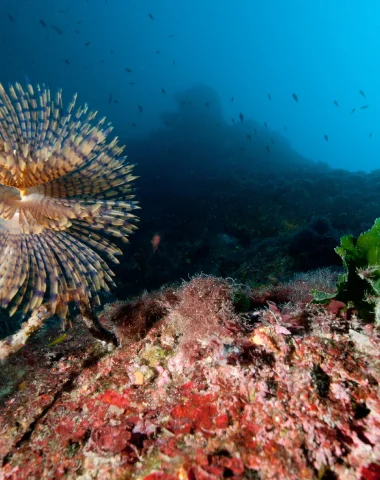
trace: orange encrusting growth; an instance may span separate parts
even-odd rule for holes
[[[37,85],[36,90],[28,83],[25,90],[17,83],[7,91],[0,83],[0,302],[3,307],[9,307],[10,315],[19,310],[25,314],[37,308],[45,301],[52,312],[65,317],[71,299],[89,304],[91,298],[99,304],[98,293],[114,284],[111,271],[104,258],[118,263],[116,256],[123,252],[109,240],[110,235],[126,240],[136,227],[132,222],[138,219],[130,212],[138,208],[132,193],[131,182],[136,178],[132,174],[133,165],[129,165],[121,155],[124,149],[117,144],[117,137],[107,144],[106,139],[112,128],[109,123],[104,130],[105,118],[95,123],[96,112],[89,112],[87,104],[74,111],[76,96],[65,109],[62,104],[62,91],[58,92],[54,102],[47,87]]]

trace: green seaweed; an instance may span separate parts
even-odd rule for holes
[[[251,304],[248,295],[241,291],[239,291],[234,294],[233,301],[232,299],[235,308],[238,313],[245,313],[250,311],[251,309]]]
[[[314,300],[315,303],[327,303],[332,299],[336,299],[354,307],[362,318],[367,321],[374,321],[376,325],[380,325],[380,218],[378,218],[371,229],[363,233],[356,239],[351,235],[343,236],[340,241],[340,246],[334,248],[336,252],[342,259],[346,272],[339,276],[337,283],[337,291],[333,294],[329,294],[313,290]]]

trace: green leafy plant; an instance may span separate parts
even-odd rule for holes
[[[351,235],[343,236],[340,241],[340,246],[336,247],[335,251],[339,254],[343,261],[346,272],[338,277],[337,290],[333,295],[318,291],[313,291],[314,301],[318,303],[328,303],[332,298],[344,302],[349,306],[353,306],[364,320],[373,321],[380,326],[380,218],[378,218],[371,229],[363,233],[356,239]]]

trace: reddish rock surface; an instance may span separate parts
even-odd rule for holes
[[[68,331],[68,337],[56,345],[48,346],[60,333],[51,329],[41,332],[18,354],[2,365],[0,376],[0,451],[2,479],[80,479],[211,480],[224,478],[241,479],[318,479],[371,480],[380,479],[380,336],[373,326],[365,325],[343,305],[309,305],[309,285],[301,282],[239,293],[239,287],[222,279],[200,276],[178,287],[143,295],[131,303],[108,305],[100,319],[117,334],[121,345],[112,350],[92,339],[79,322]],[[242,302],[250,307],[239,313]]]

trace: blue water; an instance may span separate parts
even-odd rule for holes
[[[78,92],[80,101],[87,102],[115,124],[115,131],[125,143],[136,138],[149,140],[149,132],[163,126],[163,118],[176,109],[180,93],[199,84],[210,87],[219,98],[221,106],[205,105],[205,109],[218,108],[225,122],[232,124],[232,119],[239,123],[239,113],[243,113],[245,122],[251,120],[262,126],[266,123],[271,133],[284,136],[299,154],[311,160],[325,162],[333,167],[370,171],[379,167],[380,129],[378,114],[380,105],[378,47],[380,40],[380,3],[376,1],[332,0],[307,1],[301,0],[241,0],[233,2],[225,0],[164,0],[156,1],[134,0],[2,0],[0,9],[1,83],[23,81],[26,76],[34,83],[44,82],[54,90],[62,86],[67,102],[73,93]],[[254,135],[250,125],[246,134]]]

